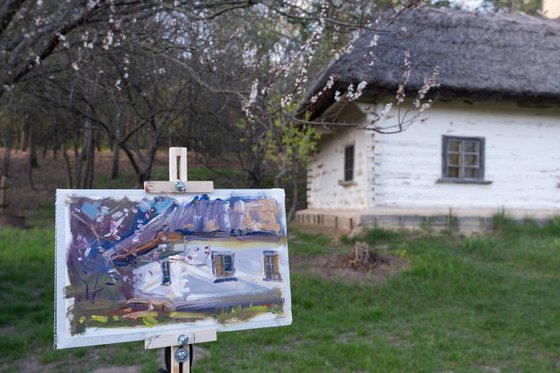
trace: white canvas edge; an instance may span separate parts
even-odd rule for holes
[[[55,216],[55,285],[54,348],[59,349],[136,341],[143,340],[149,336],[172,333],[182,333],[208,329],[213,327],[205,326],[186,328],[180,324],[151,327],[117,328],[100,329],[104,333],[96,333],[103,335],[89,336],[70,336],[66,327],[67,319],[65,313],[69,302],[63,297],[64,287],[68,282],[66,266],[66,239],[70,233],[70,228],[63,223],[68,220],[66,215],[68,210],[65,205],[65,198],[76,196],[93,198],[112,197],[123,197],[138,198],[156,196],[156,194],[148,194],[139,189],[107,189],[81,190],[57,189],[56,193]],[[283,280],[282,290],[285,297],[284,312],[285,316],[279,319],[249,321],[235,325],[215,325],[217,331],[235,331],[291,325],[292,321],[291,302],[291,291],[288,246],[286,242],[286,255],[283,256],[283,260],[286,276]],[[283,189],[275,188],[271,189],[219,189],[207,194],[212,198],[269,196],[275,198],[281,205],[282,213],[282,225],[287,228],[287,223],[285,209],[285,193]],[[193,197],[204,193],[187,195]],[[170,195],[170,197],[180,197],[183,195]]]

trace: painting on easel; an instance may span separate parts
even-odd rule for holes
[[[61,190],[57,192],[56,302],[55,345],[61,348],[140,340],[155,332],[173,331],[180,328],[192,330],[213,328],[219,331],[226,331],[285,325],[291,324],[291,310],[286,221],[283,189],[265,190],[217,190],[207,195],[151,195],[138,190]]]

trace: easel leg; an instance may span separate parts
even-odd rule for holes
[[[166,368],[168,373],[190,373],[191,371],[193,359],[193,345],[189,344],[182,347],[188,351],[189,355],[188,360],[183,363],[180,363],[176,360],[175,355],[176,351],[182,346],[174,346],[165,348],[164,356]]]
[[[175,358],[175,352],[177,351],[178,347],[179,346],[172,346],[171,349],[171,369],[169,373],[181,373],[180,364]]]

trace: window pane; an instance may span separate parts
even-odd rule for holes
[[[354,156],[354,147],[355,146],[352,145],[345,147],[344,170],[344,179],[345,181],[349,181],[353,180],[353,176]]]
[[[447,144],[447,150],[449,151],[453,151],[457,152],[460,151],[460,141],[454,140],[449,140]]]
[[[459,176],[459,168],[457,167],[448,167],[447,170],[447,177],[454,178],[458,178]]]
[[[465,178],[474,179],[478,179],[479,177],[479,169],[475,168],[465,168],[463,177]]]
[[[448,157],[448,165],[451,166],[457,166],[461,163],[459,163],[460,158],[459,154],[449,154]]]
[[[479,157],[476,155],[465,155],[464,158],[464,165],[467,166],[479,166]]]
[[[223,257],[224,263],[224,271],[227,272],[232,272],[233,270],[233,261],[231,256],[228,255]]]
[[[465,140],[464,143],[464,151],[467,152],[478,152],[479,150],[479,142],[477,141],[469,140]]]

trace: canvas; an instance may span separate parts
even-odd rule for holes
[[[193,331],[211,329],[226,331],[285,325],[291,324],[291,307],[284,191],[280,189],[265,190],[219,190],[207,195],[152,195],[140,190],[58,190],[56,204],[56,291],[55,346],[62,348],[141,340],[151,335],[176,331]]]

